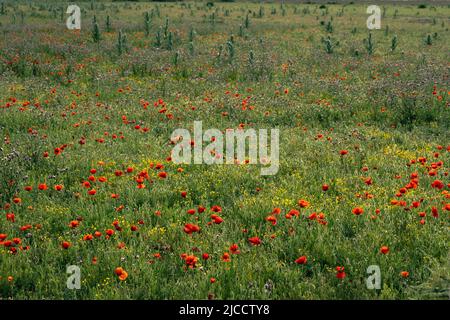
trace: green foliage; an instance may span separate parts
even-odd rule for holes
[[[101,35],[99,27],[97,22],[94,22],[93,24],[92,31],[91,33],[93,42],[97,43],[100,42],[101,38]]]

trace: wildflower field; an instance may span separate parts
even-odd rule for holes
[[[449,100],[450,6],[445,3],[381,3],[381,29],[367,29],[367,4],[275,3],[227,2],[119,2],[87,1],[68,2],[46,1],[0,1],[0,299],[449,299],[450,281],[449,227],[450,209],[450,115]],[[173,132],[180,127],[191,131],[195,121],[202,121],[203,129],[279,129],[279,168],[275,175],[260,175],[261,167],[244,161],[233,164],[177,164],[172,160]],[[69,3],[80,7],[81,30],[68,30]],[[78,289],[68,286],[68,279],[76,268],[81,272]]]

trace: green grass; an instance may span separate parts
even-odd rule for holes
[[[35,2],[6,3],[6,13],[0,16],[0,165],[0,234],[7,235],[0,247],[0,299],[305,299],[447,299],[449,290],[449,203],[450,119],[448,78],[449,6],[386,5],[381,30],[373,30],[374,52],[369,55],[362,41],[368,37],[366,5],[328,5],[322,10],[318,4],[263,4],[264,15],[259,18],[259,3],[215,3],[211,9],[201,2],[186,3],[94,2],[82,2],[82,31],[66,30],[66,3]],[[194,120],[203,120],[203,128],[280,128],[280,171],[274,176],[260,176],[259,165],[177,165],[167,160],[173,147],[169,143],[171,133],[178,128],[192,129]],[[366,284],[368,266],[377,264],[381,270],[382,289],[368,290]],[[68,265],[81,267],[81,290],[66,289]],[[395,196],[417,171],[419,185],[399,197]],[[221,206],[222,224],[211,224],[211,206]],[[92,37],[92,19],[95,14],[102,38],[97,44]],[[232,254],[230,263],[221,260],[232,244],[237,244],[241,254]],[[188,268],[181,254],[194,255],[199,259],[194,268]],[[282,209],[275,226],[265,220],[276,207]],[[189,235],[182,231],[186,223],[198,224],[200,232]],[[126,35],[124,51],[119,55],[117,43],[119,29]],[[93,181],[89,189],[81,184],[91,176],[108,178],[106,182]],[[145,189],[137,189],[137,174],[146,171]],[[4,243],[15,238],[21,239],[15,254]],[[150,35],[145,35],[144,12],[151,14]],[[125,269],[129,277],[122,282],[114,272],[117,267]],[[329,36],[336,45],[329,54],[322,40]],[[345,266],[346,278],[337,279],[336,266]],[[100,231],[101,237],[85,242],[82,236]],[[325,214],[322,223],[308,218],[313,212]],[[163,35],[167,16],[173,43]],[[206,206],[206,212],[187,215],[186,210]],[[290,209],[300,210],[300,215],[288,220],[285,216]],[[256,236],[263,240],[260,246],[250,245],[248,238]],[[161,46],[154,45],[160,25],[162,32]],[[298,208],[300,198],[310,202],[309,208]],[[232,35],[234,54],[231,58],[227,43]],[[431,186],[435,179],[444,182],[442,190]],[[294,261],[303,254],[308,260],[303,266]],[[106,16],[110,16],[112,32],[106,33]],[[354,207],[364,208],[362,216],[351,214]],[[249,27],[239,30],[249,12]],[[69,228],[70,221],[80,219],[78,228]],[[395,34],[399,42],[394,51],[390,47]],[[54,155],[54,148],[66,146],[60,155]],[[188,38],[192,27],[196,31],[191,45]],[[109,239],[105,238],[106,229],[116,230]],[[61,247],[63,240],[72,243],[68,250]],[[389,254],[379,253],[382,246],[389,246]],[[167,179],[158,178],[159,171],[167,171]],[[431,207],[437,207],[440,216],[433,217]],[[116,219],[123,231],[117,231],[112,224]],[[406,202],[404,206],[390,203],[395,199]],[[40,183],[46,183],[49,190],[38,190]],[[6,218],[8,213],[15,214],[15,223]],[[248,97],[248,108],[243,110],[242,101]],[[325,27],[332,18],[332,34]],[[58,183],[65,187],[60,192],[53,189]],[[400,272],[409,271],[409,278],[401,277]],[[322,191],[322,184],[329,184],[329,191]],[[419,208],[410,208],[415,201],[420,201]],[[203,252],[211,255],[207,261],[202,259]],[[125,171],[122,176],[115,176],[115,170]],[[428,35],[432,37],[431,45],[425,43]],[[88,196],[90,188],[98,192]],[[364,182],[370,176],[372,185]]]

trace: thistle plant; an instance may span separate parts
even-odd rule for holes
[[[195,35],[196,33],[194,29],[194,28],[191,27],[189,34],[189,42],[193,42],[194,40]]]
[[[122,30],[119,30],[117,43],[118,55],[120,56],[126,49],[126,36],[127,35],[123,34]]]
[[[395,51],[396,47],[397,49],[398,42],[397,35],[394,35],[394,36],[391,41],[391,50],[392,52]]]
[[[332,23],[331,21],[328,21],[326,25],[326,30],[328,33],[332,33],[333,32],[333,28]]]
[[[235,54],[235,50],[233,42],[230,39],[227,43],[227,47],[229,58],[230,63],[232,62]]]
[[[332,54],[334,51],[335,47],[339,45],[339,42],[333,42],[333,40],[328,35],[328,37],[324,39],[322,37],[322,42],[323,42],[325,47],[325,51],[329,54]]]
[[[92,34],[92,38],[95,43],[97,43],[101,40],[101,36],[99,27],[96,21],[93,25]]]
[[[106,18],[106,32],[111,32],[111,23],[109,14]]]
[[[168,36],[169,20],[169,18],[166,18],[164,27],[163,32],[164,30],[164,38],[166,39]]]
[[[169,32],[167,38],[167,48],[168,50],[172,50],[173,48],[173,36],[172,32]]]
[[[155,46],[157,47],[161,47],[162,41],[162,27],[160,26],[156,33],[155,40]]]
[[[249,28],[250,22],[249,15],[247,14],[245,19],[244,21],[244,25],[247,30]]]
[[[149,36],[150,32],[151,23],[151,19],[149,13],[147,12],[146,11],[144,19],[145,35],[148,36]]]
[[[367,51],[369,55],[372,55],[374,51],[374,42],[372,37],[372,33],[369,33],[368,38],[365,38],[363,41],[364,44]]]

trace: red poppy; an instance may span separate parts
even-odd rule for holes
[[[302,208],[306,208],[310,205],[308,201],[302,199],[298,201],[298,205]]]
[[[271,224],[275,226],[277,224],[277,220],[275,216],[273,215],[271,215],[267,217],[266,220],[271,223]]]
[[[387,246],[383,246],[380,248],[380,252],[383,254],[387,254],[389,252],[389,248]]]
[[[184,229],[183,229],[185,233],[190,234],[195,233],[193,232],[198,232],[200,231],[200,227],[196,225],[188,223],[189,224],[185,224]]]
[[[295,263],[300,264],[306,264],[307,260],[307,257],[303,255],[304,256],[301,256],[295,260]]]
[[[430,185],[434,188],[436,188],[440,190],[443,188],[444,188],[444,184],[443,182],[439,180],[436,180]]]
[[[359,207],[357,207],[353,209],[352,212],[354,215],[361,215],[364,211],[364,209]]]
[[[90,234],[88,234],[84,236],[83,239],[85,241],[91,241],[93,238],[94,237]]]
[[[346,276],[346,272],[345,274],[344,267],[342,266],[337,266],[336,269],[337,272],[336,277],[339,279],[344,279]]]
[[[219,216],[215,214],[213,214],[212,213],[211,218],[215,224],[221,224],[223,221],[223,219]]]
[[[232,254],[238,254],[241,252],[238,249],[238,245],[236,244],[232,244],[234,245],[231,245],[229,249]]]
[[[207,209],[203,206],[198,206],[198,210],[197,208],[198,213],[202,213]]]
[[[409,272],[407,271],[403,271],[399,274],[404,278],[408,278],[409,276]]]
[[[47,186],[45,183],[42,183],[38,185],[38,189],[41,190],[47,190],[48,187]]]
[[[163,171],[158,173],[158,177],[159,177],[163,179],[167,178],[167,173]]]
[[[71,245],[70,242],[64,241],[63,243],[62,241],[62,246],[64,249],[68,249]]]
[[[189,268],[193,268],[195,267],[197,262],[198,262],[198,258],[196,256],[192,255],[187,255],[185,258],[186,265],[190,266],[189,267]]]
[[[224,252],[226,253],[223,253],[222,257],[222,261],[226,262],[230,262],[231,260],[230,254],[228,252]]]
[[[257,246],[255,245],[260,245],[262,241],[261,240],[259,237],[252,237],[247,240],[251,243],[251,244]]]

